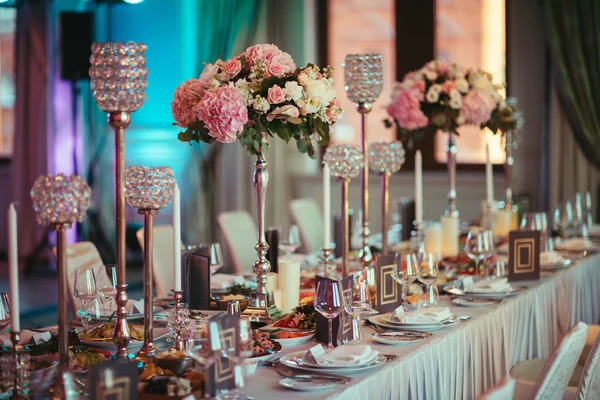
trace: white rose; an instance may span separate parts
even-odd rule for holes
[[[467,93],[469,89],[469,85],[467,81],[463,78],[462,78],[455,80],[456,88],[459,92],[463,93]]]
[[[200,79],[202,79],[206,81],[209,81],[213,79],[217,73],[220,67],[216,64],[205,64],[203,71],[200,76]]]
[[[303,88],[295,81],[288,81],[290,82],[286,82],[285,86],[286,94],[286,99],[289,100],[297,101],[301,99],[303,95]]]
[[[270,105],[267,99],[263,97],[257,96],[256,97],[253,102],[252,106],[254,110],[261,112],[266,112],[270,109]]]
[[[426,78],[431,81],[433,81],[437,79],[438,77],[438,75],[436,71],[428,70],[426,70],[425,73]]]
[[[443,90],[442,86],[439,84],[433,84],[430,89],[436,91],[438,94],[442,92]]]
[[[428,103],[434,103],[438,101],[440,92],[436,91],[432,86],[428,91],[425,97]]]
[[[455,99],[450,99],[449,104],[450,107],[457,110],[461,108],[462,106],[462,99],[463,98],[459,97]]]
[[[299,101],[298,105],[300,108],[300,114],[303,115],[312,114],[317,112],[321,106],[321,105],[316,98],[311,98],[306,101],[301,101],[302,105],[301,105]]]
[[[454,88],[449,91],[449,96],[451,100],[461,100],[461,104],[462,102],[462,96],[460,92],[455,88]]]
[[[308,84],[309,78],[306,73],[302,73],[298,75],[298,83],[303,86],[305,86]]]
[[[461,125],[465,123],[465,119],[464,115],[460,114],[459,114],[456,119],[456,123],[459,125]]]
[[[473,87],[483,91],[491,93],[495,90],[491,81],[486,78],[483,74],[477,72],[473,72],[469,74],[469,82]]]
[[[218,79],[214,78],[210,80],[207,85],[210,87],[214,88],[218,88],[220,85],[220,83]]]

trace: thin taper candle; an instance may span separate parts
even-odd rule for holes
[[[323,171],[323,214],[324,234],[323,249],[329,249],[331,244],[331,185],[330,181],[331,177],[331,173],[330,168],[328,164],[324,164]]]
[[[492,166],[490,158],[490,149],[489,142],[490,141],[486,140],[486,173],[487,195],[487,201],[490,206],[493,202],[494,195],[493,192],[493,177]]]
[[[11,203],[8,212],[8,234],[9,250],[8,254],[9,266],[9,278],[10,300],[11,326],[11,330],[14,332],[20,332],[20,320],[19,297],[18,274],[19,274],[18,265],[17,223],[17,217],[16,210],[13,203]]]
[[[421,224],[423,220],[423,199],[422,184],[423,186],[422,177],[422,155],[420,150],[417,150],[415,156],[415,216],[418,223]]]
[[[174,279],[175,284],[174,291],[181,291],[182,284],[181,283],[181,229],[180,206],[180,191],[178,185],[175,183],[173,198],[173,253]]]

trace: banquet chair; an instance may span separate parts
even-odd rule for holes
[[[80,309],[82,305],[81,301],[74,296],[74,287],[75,271],[80,268],[91,268],[95,270],[104,264],[100,255],[95,245],[92,242],[86,241],[73,244],[67,246],[67,253],[66,257],[67,267],[67,284],[69,299],[69,304],[71,309],[72,315],[76,315],[76,311]],[[56,247],[54,247],[53,252],[56,259]]]
[[[583,366],[585,365],[592,348],[595,344],[596,340],[600,335],[600,325],[588,325],[588,328],[586,342],[578,363],[579,365]]]
[[[311,198],[305,198],[303,199],[296,199],[291,201],[289,208],[294,222],[298,227],[301,237],[301,249],[304,254],[309,254],[317,251],[322,247],[324,238],[324,223],[322,217],[322,212],[319,206],[315,200]]]
[[[477,400],[510,400],[514,397],[516,381],[509,376],[505,376],[498,384],[491,388],[480,396]]]
[[[579,321],[561,340],[549,359],[535,359],[523,361],[515,365],[510,371],[510,376],[517,381],[515,393],[515,399],[561,399],[571,380],[578,379],[581,375],[582,370],[581,366],[577,366],[577,361],[584,346],[587,333],[587,325]]]
[[[173,263],[173,228],[171,224],[154,227],[153,232],[153,277],[154,285],[157,297],[164,297],[169,296],[170,291],[174,288]],[[144,250],[144,232],[143,228],[137,231],[136,235],[143,252]]]
[[[257,239],[258,229],[254,220],[248,211],[238,210],[239,211],[224,212],[220,214],[217,219],[218,224],[223,234],[231,260],[234,274],[243,273],[252,273],[252,267],[257,256],[255,248]]]
[[[581,373],[578,386],[573,386],[569,385],[562,399],[590,400],[595,399],[595,400],[600,399],[600,336],[597,336],[589,353],[589,355]]]

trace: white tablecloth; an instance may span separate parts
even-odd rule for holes
[[[442,304],[450,307],[455,315],[470,315],[472,320],[439,331],[430,339],[406,346],[389,346],[372,343],[382,354],[397,354],[398,359],[375,372],[355,376],[356,380],[347,386],[337,385],[335,390],[313,394],[292,392],[278,385],[279,377],[274,371],[266,367],[259,366],[255,375],[249,377],[245,393],[262,400],[278,400],[286,398],[337,399],[344,400],[357,399],[473,399],[507,374],[511,366],[525,359],[549,356],[563,334],[579,320],[589,324],[598,323],[600,319],[600,255],[583,259],[567,270],[548,275],[543,275],[540,281],[522,283],[530,288],[526,292],[501,304],[483,308],[465,308],[452,305],[447,298],[442,297]],[[284,348],[284,352],[299,351],[308,346]],[[367,335],[372,332],[370,328],[364,328]]]

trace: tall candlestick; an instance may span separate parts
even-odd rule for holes
[[[19,296],[18,277],[19,272],[18,267],[18,255],[17,232],[17,214],[13,203],[11,203],[8,212],[8,232],[9,250],[8,254],[10,282],[9,284],[10,290],[10,302],[11,324],[11,330],[14,332],[20,332]]]
[[[324,230],[324,236],[323,249],[329,249],[331,245],[331,192],[330,175],[331,173],[329,165],[324,164],[323,171],[323,208]]]
[[[420,225],[423,220],[423,203],[422,180],[422,155],[420,150],[417,150],[415,156],[415,210],[416,220]]]
[[[181,241],[180,198],[180,191],[178,185],[175,183],[173,199],[173,250],[174,280],[175,284],[174,291],[181,291],[182,284],[181,283]]]
[[[494,200],[493,199],[494,195],[493,190],[493,177],[492,166],[490,158],[490,152],[489,141],[486,140],[486,176],[487,194],[487,198],[488,204],[492,204]]]

